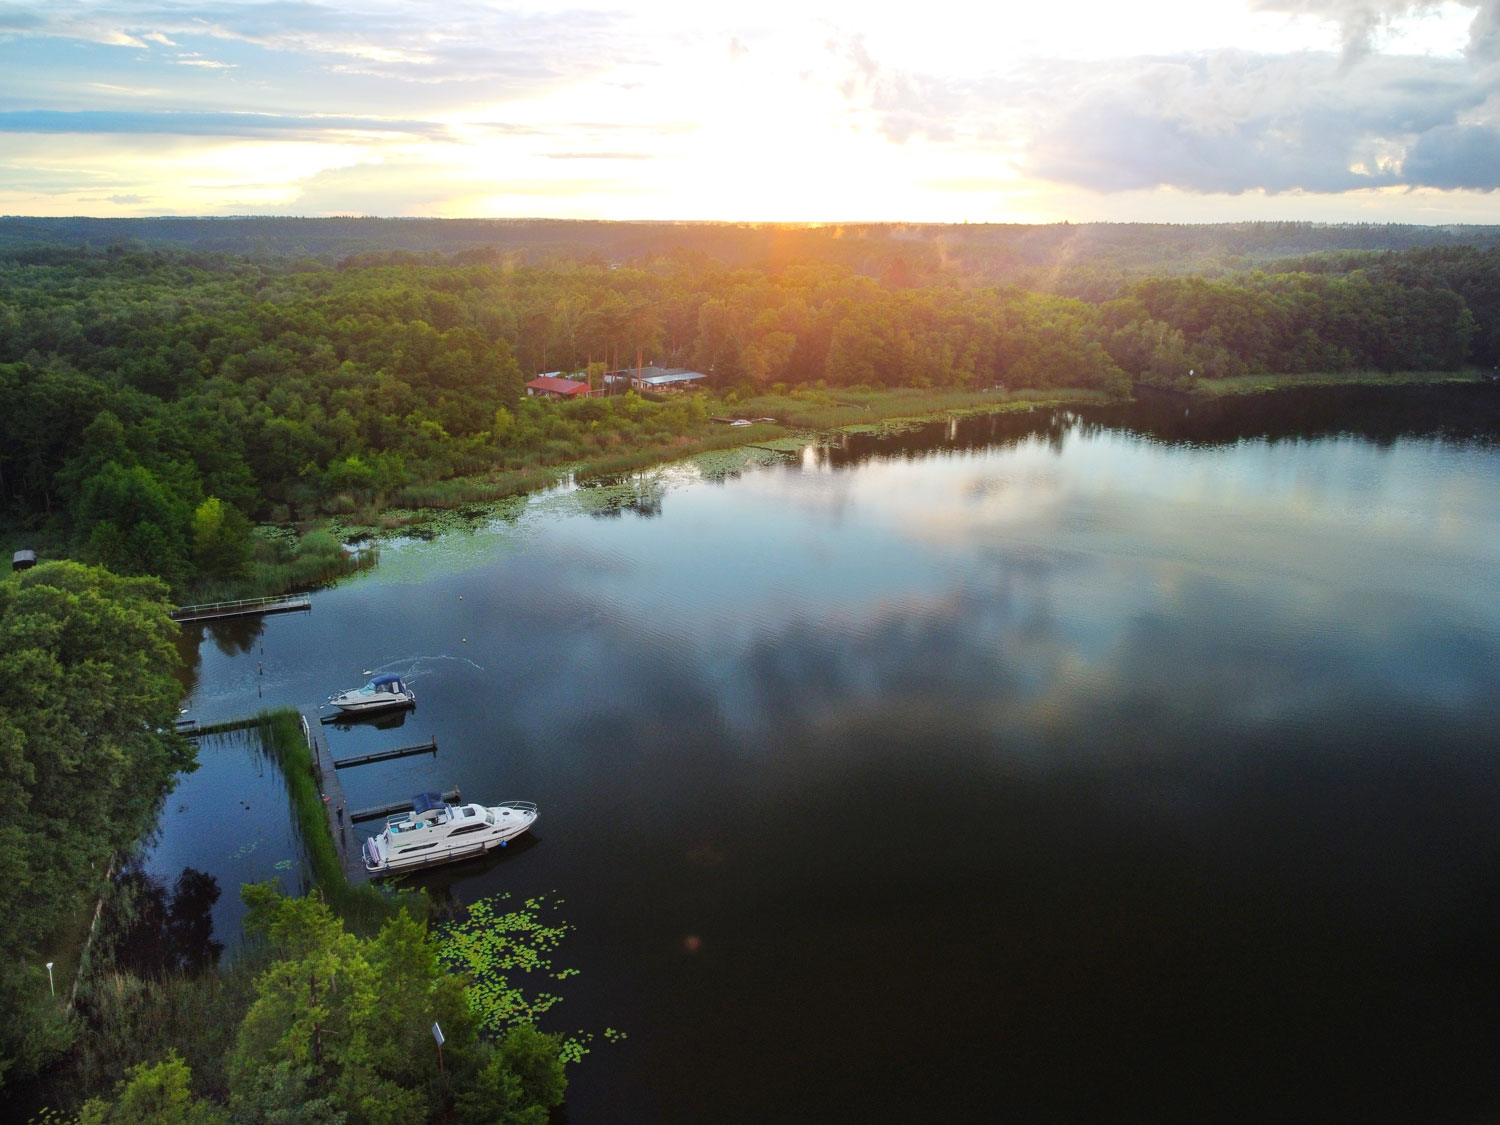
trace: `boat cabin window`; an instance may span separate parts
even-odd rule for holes
[[[471,808],[465,808],[464,813],[464,817],[472,817],[476,815],[475,809]]]

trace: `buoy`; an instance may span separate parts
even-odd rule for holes
[[[508,842],[509,841],[502,840],[500,846],[503,848],[507,846]]]

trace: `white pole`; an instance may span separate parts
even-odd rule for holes
[[[52,996],[55,1000],[55,985],[53,981],[53,968],[54,962],[47,962],[46,966],[49,978],[49,987]]]

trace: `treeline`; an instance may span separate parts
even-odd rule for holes
[[[1010,287],[873,278],[832,263],[799,264],[776,270],[737,269],[679,257],[632,267],[574,263],[543,269],[452,258],[432,263],[389,253],[328,268],[309,261],[274,267],[231,256],[50,247],[29,251],[0,266],[0,498],[12,522],[53,521],[91,558],[128,572],[146,568],[179,586],[191,575],[229,575],[244,566],[251,517],[279,521],[352,502],[378,503],[452,476],[593,458],[702,433],[709,412],[699,395],[648,403],[633,395],[558,405],[523,397],[524,378],[549,369],[598,372],[650,362],[697,367],[720,394],[751,395],[779,387],[1091,388],[1126,397],[1135,383],[1187,386],[1194,378],[1268,372],[1451,370],[1468,363],[1494,364],[1500,344],[1500,250],[1452,249],[1311,261],[1295,272],[1137,279],[1090,300]]]
[[[0,580],[0,677],[7,686],[6,705],[0,709],[0,801],[7,813],[0,827],[0,854],[6,874],[0,885],[0,1000],[8,1016],[0,1027],[0,1085],[29,1073],[69,1045],[76,1029],[59,999],[70,995],[95,891],[103,882],[111,855],[132,845],[148,828],[175,774],[193,767],[192,750],[173,728],[182,689],[172,673],[179,663],[165,585],[152,578],[127,578],[71,563],[49,563]]]
[[[552,266],[575,262],[622,265],[674,258],[776,272],[796,264],[836,264],[876,278],[905,276],[924,284],[939,280],[1018,285],[1046,290],[1087,277],[1131,273],[1218,274],[1241,271],[1295,255],[1348,251],[1400,251],[1423,247],[1500,247],[1500,226],[1259,222],[1204,224],[1083,223],[1029,224],[606,222],[536,219],[387,219],[360,217],[105,218],[0,216],[0,255],[7,256],[48,244],[97,249],[120,245],[146,250],[231,254],[260,262],[306,258],[329,266],[355,255],[408,254],[432,262],[458,255],[474,264]]]

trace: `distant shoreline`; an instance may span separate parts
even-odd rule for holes
[[[1367,371],[1333,374],[1246,375],[1220,379],[1200,379],[1194,388],[1183,392],[1194,397],[1211,398],[1258,394],[1309,387],[1356,386],[1397,386],[1480,383],[1492,380],[1497,376],[1475,368],[1460,371],[1414,372],[1373,372]]]

